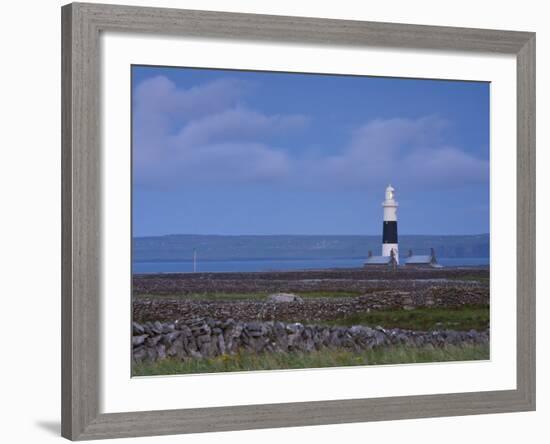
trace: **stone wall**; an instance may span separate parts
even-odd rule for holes
[[[430,345],[436,347],[446,345],[483,344],[489,342],[489,331],[477,332],[473,330],[469,332],[446,331],[420,332],[398,329],[371,328],[364,326],[342,327],[328,327],[275,321],[271,322],[251,322],[235,321],[231,319],[221,321],[208,318],[198,318],[185,321],[162,323],[158,322],[133,323],[133,362],[151,362],[168,357],[183,359],[212,357],[240,352],[309,352],[326,348],[341,348],[353,351],[357,351],[392,345],[421,346]]]
[[[435,285],[443,287],[460,285],[466,287],[488,286],[489,269],[449,269],[412,269],[401,269],[397,272],[370,270],[342,270],[275,272],[197,273],[133,275],[133,295],[156,294],[154,295],[167,294],[237,293],[257,293],[325,291],[370,292],[378,290],[405,290],[426,288]],[[472,280],[477,277],[480,281]]]
[[[484,306],[489,304],[489,287],[442,287],[438,286],[408,291],[379,291],[356,297],[346,297],[304,298],[303,302],[292,302],[281,304],[270,302],[266,294],[266,299],[233,301],[195,300],[182,297],[165,297],[154,299],[135,297],[133,304],[133,319],[139,322],[159,320],[166,321],[177,319],[189,319],[197,317],[209,317],[217,319],[226,319],[231,318],[242,321],[265,321],[306,322],[315,323],[322,320],[335,320],[346,316],[371,310],[424,307],[440,307],[455,308],[467,305]]]

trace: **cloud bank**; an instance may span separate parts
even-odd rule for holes
[[[417,119],[380,119],[371,121],[354,130],[349,142],[339,154],[317,159],[316,165],[310,172],[309,182],[321,184],[322,178],[344,187],[353,187],[394,183],[406,186],[435,186],[446,187],[484,183],[489,181],[489,162],[475,157],[458,148],[445,144],[445,131],[449,126],[448,122],[438,117],[430,116]]]
[[[221,79],[186,89],[179,87],[167,77],[157,76],[144,81],[135,88],[133,106],[134,132],[133,142],[134,176],[136,183],[149,186],[177,187],[196,182],[220,185],[269,183],[313,189],[352,189],[381,185],[390,182],[409,187],[451,187],[487,183],[489,179],[489,161],[471,155],[464,150],[446,143],[445,135],[452,124],[437,116],[428,116],[415,119],[396,118],[371,120],[354,129],[337,149],[332,149],[330,155],[319,151],[316,156],[306,155],[305,147],[277,147],[272,141],[282,134],[287,135],[302,132],[318,138],[326,128],[316,128],[313,119],[301,114],[267,114],[246,105],[245,100],[251,89],[250,85],[230,79]]]
[[[230,79],[222,79],[187,89],[179,88],[170,80],[162,75],[143,81],[137,86],[134,97],[134,176],[137,184],[178,186],[189,182],[240,183],[271,181],[287,176],[290,170],[288,154],[269,145],[269,138],[276,134],[302,130],[308,125],[309,119],[302,115],[269,115],[247,108],[242,102],[248,86],[242,82],[237,82]]]

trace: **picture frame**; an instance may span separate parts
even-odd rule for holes
[[[314,425],[535,410],[535,33],[506,31],[249,14],[79,3],[73,3],[62,7],[62,436],[76,440]],[[512,390],[271,404],[115,413],[100,413],[100,361],[101,309],[100,304],[101,208],[102,166],[100,154],[100,34],[104,31],[259,41],[275,41],[349,47],[403,48],[512,55],[516,57],[517,81],[517,388]]]

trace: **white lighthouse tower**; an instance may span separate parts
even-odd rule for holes
[[[389,184],[385,191],[385,201],[382,203],[384,215],[383,228],[383,233],[382,256],[392,256],[392,250],[395,257],[396,263],[399,263],[398,239],[397,228],[397,210],[398,204],[395,200],[395,189]]]

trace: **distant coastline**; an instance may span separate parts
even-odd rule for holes
[[[371,250],[377,255],[381,247],[381,236],[366,235],[168,235],[167,236],[135,237],[132,241],[132,259],[134,263],[192,262],[195,250],[199,262],[212,262],[235,261],[245,262],[260,261],[311,261],[326,260],[330,261],[363,260]],[[433,247],[438,258],[486,258],[490,256],[489,234],[477,235],[399,235],[399,248],[402,255],[406,255],[410,249],[416,254],[425,254]]]
[[[203,236],[181,235],[154,238],[134,239],[133,274],[166,273],[217,272],[249,272],[290,271],[332,269],[354,269],[362,267],[369,250],[378,252],[380,248],[380,236]],[[402,254],[406,254],[409,248],[417,254],[425,252],[432,244],[436,250],[439,263],[446,267],[484,267],[489,265],[489,235],[469,236],[425,236],[419,241],[418,236],[402,236],[401,249]],[[197,262],[193,263],[193,250],[197,251]],[[458,256],[465,253],[478,253],[478,255]],[[348,255],[352,251],[354,255]]]

